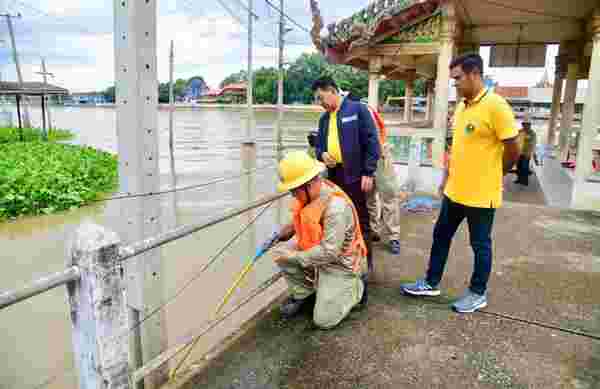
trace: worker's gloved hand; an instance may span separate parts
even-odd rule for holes
[[[270,250],[273,257],[274,262],[278,264],[282,264],[286,262],[296,254],[289,244],[285,242],[282,242],[277,244]]]

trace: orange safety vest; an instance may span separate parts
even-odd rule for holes
[[[331,198],[318,199],[305,206],[299,201],[295,200],[292,206],[293,222],[296,237],[299,249],[305,251],[317,246],[323,240],[323,228],[321,221],[324,212]],[[367,248],[360,228],[360,224],[357,212],[351,200],[341,189],[331,182],[324,179],[323,182],[329,187],[334,189],[330,196],[340,197],[345,200],[347,204],[351,206],[355,227],[355,231],[353,239],[345,254],[353,257],[352,269],[356,274],[360,269],[360,260],[367,255]]]
[[[383,119],[376,109],[368,105],[368,108],[375,123],[379,131],[379,138],[380,146],[382,146],[386,143],[387,137],[387,130],[385,127]]]

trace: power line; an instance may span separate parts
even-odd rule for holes
[[[268,165],[247,170],[240,174],[227,177],[218,178],[199,184],[192,185],[155,192],[149,192],[133,194],[129,194],[119,195],[107,198],[93,200],[89,202],[100,202],[126,199],[152,196],[165,194],[196,189],[219,183],[228,181],[248,175],[252,174],[258,171],[271,169],[275,167],[275,165]]]
[[[141,326],[145,322],[158,313],[174,301],[199,278],[204,272],[208,270],[211,265],[216,262],[231,245],[259,219],[274,202],[271,202],[261,209],[261,211],[257,214],[239,231],[224,245],[212,256],[206,264],[204,264],[200,270],[184,283],[184,285],[165,301],[153,310],[139,322],[119,335],[118,339],[122,339],[122,338]]]
[[[298,27],[310,35],[311,34],[310,30],[297,22],[278,7],[273,4],[270,0],[265,0],[266,3],[281,14],[291,22]]]

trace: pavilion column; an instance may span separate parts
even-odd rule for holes
[[[573,120],[575,108],[575,101],[577,89],[577,78],[578,64],[569,64],[568,66],[567,79],[565,87],[564,101],[563,101],[561,113],[560,128],[559,147],[560,153],[559,153],[561,161],[565,161],[567,157],[569,142],[571,136]]]
[[[431,80],[427,80],[426,87],[426,106],[425,119],[426,121],[430,121],[433,115],[433,108],[434,84]]]
[[[410,77],[405,80],[405,88],[404,111],[404,122],[412,122],[412,107],[414,91],[414,78]]]
[[[554,146],[556,137],[556,129],[557,117],[560,110],[561,104],[562,95],[563,87],[563,79],[557,71],[553,87],[553,93],[551,111],[548,127],[547,136],[547,144],[553,146]]]
[[[572,129],[574,113],[575,113],[575,102],[577,90],[577,86],[579,67],[579,59],[580,51],[571,50],[568,54],[566,59],[567,69],[564,100],[562,105],[560,127],[559,150],[560,160],[565,161],[567,157]],[[575,43],[571,41],[572,46],[573,48]]]
[[[444,146],[447,130],[448,101],[449,97],[450,77],[450,73],[449,66],[451,62],[454,50],[455,42],[455,37],[457,30],[455,10],[453,2],[448,2],[443,6],[445,7],[444,18],[440,31],[439,38],[440,50],[438,55],[437,70],[437,75],[435,87],[435,106],[433,122],[433,130],[435,135],[432,150],[433,167],[441,168],[441,158],[444,151]]]
[[[437,75],[435,89],[433,126],[435,134],[432,157],[434,166],[439,167],[441,157],[443,153],[445,140],[447,131],[447,123],[450,75],[449,66],[451,62],[454,42],[451,38],[446,38],[440,42],[440,51],[437,66]]]
[[[572,197],[572,207],[582,209],[598,209],[598,201],[596,196],[596,207],[592,203],[591,196],[593,192],[597,193],[599,184],[586,182],[592,172],[592,146],[594,139],[598,134],[598,130],[600,126],[600,87],[600,8],[597,8],[591,20],[591,27],[593,44],[590,69],[588,79],[588,85],[583,114],[577,153],[577,162]]]
[[[382,66],[382,57],[378,56],[379,57],[371,57],[369,60],[369,78],[368,97],[368,101],[369,105],[378,110],[379,108],[379,84],[380,74]]]

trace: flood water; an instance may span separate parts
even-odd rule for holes
[[[0,388],[76,388],[77,382],[72,353],[71,329],[65,287],[60,288],[0,311],[1,332],[0,337]],[[246,133],[246,115],[244,110],[199,109],[175,111],[175,176],[171,173],[168,145],[168,113],[159,110],[161,190],[199,184],[218,178],[239,175],[244,168],[240,155],[240,145]],[[0,260],[4,267],[0,275],[0,290],[13,289],[47,273],[63,270],[68,257],[66,250],[67,243],[82,222],[91,221],[116,231],[122,228],[121,210],[132,200],[111,200],[64,213],[0,223]],[[254,229],[248,231],[205,273],[165,310],[165,332],[170,346],[180,342],[202,328],[238,272],[255,248],[288,214],[282,201],[273,205],[257,222]],[[276,172],[273,168],[265,168],[250,176],[191,190],[161,195],[162,225],[163,230],[191,223],[198,223],[256,198],[275,192]],[[164,300],[168,299],[208,261],[250,218],[244,215],[164,246],[162,250]],[[115,153],[117,148],[115,109],[109,108],[52,107],[52,120],[55,127],[72,129],[76,135],[75,143],[88,145]],[[276,162],[276,112],[256,112],[257,167],[272,165]],[[306,147],[306,133],[316,127],[317,113],[286,112],[282,123],[284,148]],[[257,268],[236,294],[232,306],[274,273],[274,266],[268,258],[259,263]],[[228,331],[225,326],[211,336],[215,342]],[[33,125],[41,122],[39,110],[32,109]],[[235,328],[235,322],[230,322],[228,327]]]

